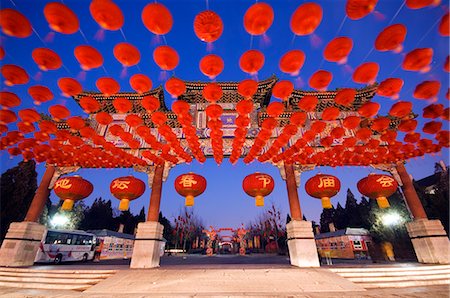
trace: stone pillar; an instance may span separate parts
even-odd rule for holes
[[[406,224],[407,229],[413,245],[417,258],[420,263],[442,264],[450,264],[450,243],[443,226],[439,220],[428,220],[424,209],[412,183],[411,179],[402,163],[397,163],[396,168],[403,185],[403,191],[405,198],[407,204],[414,220]]]
[[[32,201],[25,218],[25,222],[15,222],[11,223],[6,236],[2,244],[0,251],[0,266],[15,267],[32,266],[34,262],[39,245],[46,230],[45,226],[38,224],[37,222],[45,206],[46,201],[50,191],[49,186],[55,172],[55,167],[51,166],[48,166]]]
[[[300,178],[296,179],[296,172],[293,165],[284,164],[282,176],[286,181],[291,216],[292,220],[286,225],[289,251],[291,265],[301,267],[320,267],[319,259],[312,226],[311,222],[301,220],[303,219],[299,200],[297,188],[300,183]],[[302,169],[298,167],[297,172],[299,178]]]
[[[163,226],[158,222],[159,216],[162,186],[164,175],[164,165],[158,165],[154,167],[153,180],[151,186],[152,190],[150,198],[149,209],[147,218],[147,222],[140,223],[138,224],[136,236],[134,244],[132,260],[131,261],[130,268],[152,268],[159,267],[160,258],[164,252],[165,242],[163,239]]]

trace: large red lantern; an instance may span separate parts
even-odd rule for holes
[[[205,178],[195,173],[189,172],[190,173],[180,175],[176,178],[174,183],[176,191],[181,195],[185,197],[185,206],[194,206],[194,197],[201,195],[205,191],[207,183]]]
[[[58,179],[55,184],[54,188],[55,194],[61,199],[65,201],[62,206],[62,210],[72,210],[75,201],[81,200],[87,197],[92,193],[93,189],[93,185],[88,181],[79,176],[72,176]]]
[[[330,198],[336,195],[340,190],[341,184],[340,186],[340,181],[336,176],[321,174],[319,174],[312,177],[306,182],[305,187],[307,193],[311,196],[316,198],[320,198],[322,202],[322,208],[327,209],[333,208],[331,203]]]
[[[120,200],[119,209],[121,211],[125,211],[129,209],[129,202],[141,196],[145,191],[145,184],[143,181],[132,176],[128,176],[124,177],[120,177],[113,180],[110,185],[110,191],[113,195],[115,197]]]
[[[369,176],[362,179],[357,183],[357,187],[360,192],[364,195],[372,199],[376,199],[377,203],[380,208],[385,208],[389,207],[388,197],[395,193],[398,187],[398,183],[396,181],[393,177],[387,175],[377,174],[370,174]]]
[[[270,175],[262,173],[257,173],[252,174],[245,177],[243,181],[243,188],[246,193],[250,196],[255,197],[255,202],[258,207],[264,206],[264,197],[268,195],[273,191],[274,187],[274,180]]]

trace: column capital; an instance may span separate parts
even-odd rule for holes
[[[56,167],[55,165],[55,171],[49,185],[49,189],[53,189],[54,185],[58,179],[60,177],[64,175],[78,171],[81,167],[77,166],[67,167]]]
[[[397,182],[399,186],[403,186],[403,183],[397,170],[397,164],[393,163],[394,164],[377,164],[375,165],[371,164],[370,166],[375,169],[381,170],[387,172],[389,172]],[[405,162],[401,162],[399,163],[403,163]]]

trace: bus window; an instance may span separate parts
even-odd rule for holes
[[[45,243],[46,244],[52,244],[56,243],[56,241],[58,237],[58,233],[56,233],[52,231],[48,231],[46,236]]]

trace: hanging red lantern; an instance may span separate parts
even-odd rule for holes
[[[118,82],[114,79],[109,77],[103,77],[96,80],[96,86],[100,92],[104,94],[107,98],[119,92],[120,88],[120,86]]]
[[[305,113],[301,112],[294,112],[293,114],[292,112],[290,119],[290,123],[291,123],[298,126],[299,127],[304,125],[306,121],[307,117],[307,116]]]
[[[358,189],[363,195],[368,197],[372,199],[376,199],[377,203],[380,208],[387,208],[390,206],[387,198],[396,192],[398,185],[397,181],[393,177],[386,175],[374,174],[370,174],[369,176],[360,180],[357,184]]]
[[[63,210],[72,210],[75,201],[81,200],[87,197],[92,193],[93,189],[93,185],[88,181],[84,179],[79,176],[72,176],[58,179],[55,183],[54,190],[56,195],[62,200],[65,200],[61,208]]]
[[[282,72],[290,74],[294,76],[298,75],[305,62],[305,55],[303,51],[299,50],[291,50],[284,54],[281,58],[279,63],[279,67]]]
[[[315,198],[320,198],[322,202],[322,208],[327,209],[333,208],[331,203],[330,198],[336,195],[340,190],[341,185],[340,184],[340,180],[336,177],[331,175],[317,174],[308,180],[305,185],[305,189],[307,193],[311,196]]]
[[[151,113],[159,109],[160,107],[160,102],[158,98],[154,96],[149,96],[146,96],[142,99],[141,104],[149,113]]]
[[[306,112],[310,112],[315,111],[316,107],[319,102],[318,98],[316,96],[310,95],[306,95],[299,100],[298,105],[299,108]]]
[[[171,29],[173,24],[173,20],[172,16],[170,12],[163,4],[159,3],[153,3],[146,5],[141,14],[142,21],[145,27],[151,32],[158,35],[163,35],[168,33]]]
[[[240,100],[236,105],[236,111],[237,111],[239,115],[247,115],[252,112],[253,108],[253,102],[248,100]]]
[[[42,103],[52,100],[54,96],[51,90],[45,86],[41,86],[37,85],[35,86],[31,86],[28,90],[29,95],[33,98],[34,102],[34,104],[39,105]]]
[[[352,77],[353,81],[357,83],[366,84],[373,84],[375,81],[379,71],[379,67],[378,63],[374,62],[367,62],[358,66],[354,71]]]
[[[334,128],[333,128],[330,134],[334,139],[338,139],[342,138],[345,134],[345,129],[341,127],[336,127]]]
[[[354,129],[358,127],[361,121],[361,118],[357,116],[347,116],[343,121],[343,126],[348,129]]]
[[[406,6],[410,9],[419,9],[435,4],[433,5],[437,5],[440,2],[433,0],[406,0]]]
[[[220,105],[216,104],[210,104],[206,109],[206,113],[209,118],[214,119],[214,120],[219,118],[223,113],[223,109]]]
[[[213,79],[217,76],[222,72],[224,67],[224,63],[221,57],[217,55],[212,54],[204,56],[200,61],[199,66],[199,67],[202,73],[207,76],[211,79]]]
[[[270,175],[262,173],[257,172],[247,176],[244,178],[242,186],[245,192],[250,196],[255,198],[255,203],[258,208],[264,206],[264,197],[270,195],[274,188],[274,180]]]
[[[3,60],[6,54],[4,49],[1,45],[0,47],[0,60]]]
[[[170,47],[171,46],[164,45],[163,46],[159,46],[154,50],[153,54],[153,58],[155,62],[162,70],[169,71],[175,69],[179,63],[179,57],[177,51]]]
[[[152,87],[152,82],[148,76],[141,74],[136,74],[132,76],[131,77],[129,81],[129,82],[132,89],[141,94],[141,93],[148,92]]]
[[[258,83],[254,80],[250,79],[247,79],[242,81],[238,84],[237,93],[242,96],[246,99],[251,98],[257,91],[258,87]]]
[[[321,6],[315,3],[309,2],[311,3],[305,3],[300,5],[294,12],[291,17],[290,23],[290,27],[293,33],[300,36],[304,35],[308,35],[314,32],[321,22],[322,21],[323,13]]]
[[[249,74],[255,74],[263,67],[265,60],[264,54],[258,50],[249,50],[247,51],[241,55],[239,62],[239,67],[240,65],[241,70]]]
[[[60,78],[57,83],[59,88],[62,92],[62,96],[69,97],[77,95],[82,92],[82,87],[80,83],[76,80],[72,78]]]
[[[346,13],[349,18],[353,20],[358,20],[362,18],[363,18],[374,10],[378,0],[347,0],[346,7],[345,6]]]
[[[108,30],[115,31],[121,29],[124,23],[124,17],[121,10],[119,6],[112,1],[106,0],[93,0],[90,5],[89,8],[91,15],[101,28]]]
[[[125,98],[119,97],[121,98],[115,98],[112,103],[114,107],[118,113],[125,113],[129,112],[132,109],[133,105],[131,101],[126,98]]]
[[[113,180],[110,185],[110,191],[114,197],[120,200],[119,209],[121,211],[125,211],[129,209],[129,202],[140,197],[145,191],[146,186],[143,181],[132,176],[127,176],[125,177],[120,177]]]
[[[353,47],[353,40],[348,37],[337,37],[330,41],[325,48],[323,53],[324,59],[331,62],[335,62],[339,64],[344,64],[347,62],[347,58],[351,51]]]
[[[253,4],[250,8],[248,8],[244,16],[244,27],[247,32],[252,35],[261,35],[265,33],[269,29],[273,22],[274,18],[274,14],[273,10],[271,6],[262,2]]]
[[[318,90],[322,91],[326,90],[326,89],[330,83],[333,77],[332,73],[328,71],[324,70],[318,70],[310,77],[309,82],[310,87],[315,89]]]
[[[335,100],[335,103],[340,105],[347,106],[351,106],[354,101],[356,93],[356,90],[351,88],[343,88],[338,90],[334,100]]]
[[[54,105],[50,107],[49,107],[48,111],[56,121],[66,118],[70,116],[70,112],[65,106],[61,105]]]
[[[273,102],[268,105],[266,110],[267,114],[271,117],[276,118],[284,111],[284,105],[280,102]]]
[[[0,111],[0,124],[4,125],[7,124],[17,121],[17,117],[15,113],[13,111],[9,110],[3,110],[5,109],[1,110]]]
[[[103,58],[101,53],[96,49],[90,46],[86,45],[80,45],[75,48],[74,53],[75,57],[79,63],[81,68],[86,71],[92,69],[98,68],[102,66],[103,64]]]
[[[205,178],[197,174],[191,172],[189,173],[183,174],[179,176],[175,179],[174,186],[175,184],[175,189],[180,195],[185,197],[185,206],[194,206],[194,198],[202,194],[206,190],[207,183]]]
[[[399,118],[403,118],[407,116],[411,113],[412,109],[412,103],[408,101],[400,101],[394,104],[393,104],[389,112],[389,115]]]
[[[380,83],[377,89],[377,94],[381,96],[393,98],[391,99],[398,99],[399,95],[398,95],[400,92],[403,86],[404,82],[402,79],[398,78],[389,78],[387,79],[386,79]]]
[[[394,24],[383,29],[377,37],[375,41],[375,49],[382,52],[387,51],[393,51],[397,53],[401,52],[403,48],[402,44],[406,38],[407,29],[404,25],[400,24]]]
[[[358,114],[364,117],[369,118],[370,118],[376,115],[378,112],[380,108],[380,104],[373,102],[367,102],[361,106],[358,110]]]
[[[74,117],[68,118],[66,122],[69,127],[74,130],[78,131],[82,128],[85,127],[86,124],[84,119],[78,116]]]
[[[212,103],[216,103],[215,102],[220,100],[223,94],[223,93],[222,89],[220,85],[216,83],[208,83],[203,89],[202,94],[205,99]]]
[[[32,34],[32,28],[31,24],[27,18],[23,14],[16,10],[8,8],[0,9],[0,26],[4,34],[11,36],[19,38],[26,38]]]
[[[272,95],[275,97],[284,101],[287,101],[289,97],[292,93],[294,90],[294,86],[292,82],[288,80],[281,80],[275,84],[272,90]]]
[[[402,63],[402,68],[405,70],[412,71],[427,72],[430,70],[430,66],[429,66],[432,61],[433,55],[433,48],[417,48],[407,53]]]
[[[190,109],[190,105],[186,101],[180,100],[176,100],[178,101],[174,101],[172,105],[172,110],[178,117],[183,116],[183,117],[188,114],[189,114]]]
[[[129,43],[123,42],[115,45],[113,52],[114,56],[124,67],[128,67],[133,66],[139,63],[140,59],[140,53],[138,49],[133,45]]]
[[[130,127],[135,128],[138,126],[140,126],[143,122],[142,118],[139,116],[134,114],[130,114],[125,117],[125,121]]]
[[[436,134],[442,127],[442,123],[437,121],[431,121],[426,123],[425,123],[422,130],[424,133],[431,134]]]
[[[88,114],[97,112],[100,108],[100,104],[97,100],[92,97],[88,96],[83,96],[79,101],[80,106],[83,108],[84,112],[88,113]]]
[[[441,104],[433,104],[429,105],[423,109],[423,118],[429,118],[434,119],[440,117],[444,112],[444,106]]]
[[[112,116],[109,113],[105,112],[100,112],[96,114],[95,118],[98,123],[102,125],[109,125],[113,120]]]
[[[14,93],[6,91],[0,91],[0,106],[7,109],[19,106],[21,102],[20,98]]]
[[[398,130],[402,132],[411,132],[415,130],[417,126],[417,120],[411,119],[404,119],[406,120],[402,120],[398,126]]]
[[[38,66],[41,70],[45,71],[50,70],[55,70],[59,69],[62,65],[62,61],[58,54],[55,52],[47,48],[37,48],[32,51],[32,57],[34,61]]]
[[[35,110],[33,109],[23,109],[18,112],[19,117],[23,120],[22,121],[30,123],[32,122],[36,122],[42,119],[41,118],[40,114]]]
[[[421,99],[425,100],[433,98],[437,96],[439,92],[441,85],[439,81],[423,81],[423,82],[417,85],[414,91],[413,96],[413,97],[417,99]]]
[[[340,112],[339,108],[335,107],[328,107],[323,110],[322,116],[322,120],[328,121],[332,121],[337,119],[339,117],[340,113]]]
[[[223,24],[221,19],[219,15],[213,11],[209,10],[205,10],[207,11],[203,11],[196,15],[193,26],[194,27],[194,31],[197,37],[202,41],[210,43],[215,41],[222,35],[223,29]]]
[[[44,10],[44,14],[45,18],[48,23],[50,28],[55,31],[64,34],[71,34],[76,33],[79,29],[79,21],[77,15],[68,7],[62,3],[56,2],[50,2],[45,5]]]
[[[372,122],[371,129],[378,132],[381,132],[389,128],[390,123],[391,121],[389,118],[385,117],[380,117],[378,118],[377,118]]]
[[[450,35],[449,28],[449,13],[447,12],[442,18],[440,23],[439,26],[439,33],[443,36],[448,36]]]
[[[167,122],[167,117],[165,113],[163,112],[155,112],[151,115],[151,119],[153,123],[157,126],[160,126]]]
[[[165,86],[166,91],[175,98],[177,98],[184,94],[186,91],[186,86],[184,81],[178,78],[172,77],[166,81]]]
[[[16,65],[10,64],[5,64],[1,66],[0,71],[4,78],[5,78],[5,82],[4,82],[6,86],[10,86],[22,84],[27,84],[29,81],[29,76],[26,71],[22,68]]]

